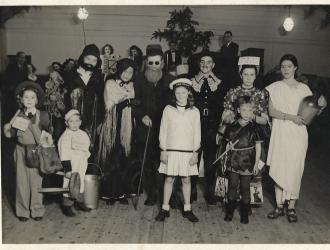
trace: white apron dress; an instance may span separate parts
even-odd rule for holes
[[[59,156],[61,161],[66,161],[70,160],[72,168],[72,173],[77,172],[79,173],[81,186],[80,187],[80,193],[84,193],[84,179],[88,164],[88,159],[90,156],[89,148],[90,146],[90,139],[86,132],[82,130],[73,131],[67,128],[61,136],[58,143]],[[68,187],[70,179],[64,177],[63,187],[66,188]],[[67,197],[67,194],[63,195]]]
[[[291,199],[298,199],[304,167],[306,154],[308,145],[308,133],[305,125],[299,126],[293,122],[288,120],[281,120],[273,118],[272,129],[267,160],[267,164],[271,167],[269,173],[273,180],[283,189],[282,200],[283,201]],[[277,81],[265,88],[269,93],[274,108],[282,112],[293,115],[297,115],[300,104],[303,98],[312,94],[308,86],[302,83],[299,84],[293,87],[282,81]]]

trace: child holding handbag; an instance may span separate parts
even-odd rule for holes
[[[40,139],[42,129],[43,130],[48,130],[50,122],[48,113],[37,109],[43,104],[44,98],[44,93],[40,85],[29,81],[19,83],[15,91],[16,97],[17,97],[22,108],[18,111],[12,119],[11,122],[4,125],[4,135],[9,138],[17,136],[17,144],[14,153],[14,159],[16,167],[16,215],[20,221],[27,221],[31,215],[34,220],[39,221],[42,219],[45,211],[42,201],[43,196],[38,191],[42,184],[42,177],[40,174],[39,166],[33,164],[33,151],[37,146],[37,140]],[[36,136],[38,137],[36,141]]]

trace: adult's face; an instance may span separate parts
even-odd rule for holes
[[[253,87],[254,82],[256,78],[256,73],[254,68],[245,68],[242,73],[241,76],[243,82],[243,86],[248,88]]]
[[[232,35],[231,35],[228,33],[224,34],[224,38],[223,36],[224,41],[226,44],[230,42],[231,40],[232,42]]]
[[[52,67],[55,71],[60,71],[60,65],[58,64],[53,64]]]
[[[162,58],[160,55],[155,55],[157,56],[149,56],[147,59],[147,66],[148,68],[156,71],[157,70],[158,70],[162,69],[163,65]]]
[[[283,75],[284,79],[287,79],[294,78],[295,70],[296,72],[297,68],[296,65],[295,67],[292,61],[288,60],[284,60],[281,64],[281,69],[282,77]]]
[[[138,55],[138,53],[136,49],[131,49],[131,54],[133,57]]]
[[[169,47],[171,51],[175,51],[176,49],[176,44],[175,43],[171,43],[170,42]]]
[[[29,74],[33,73],[33,70],[32,65],[28,64],[27,67],[27,71]]]
[[[200,70],[203,74],[207,74],[211,73],[213,68],[214,68],[215,64],[212,58],[213,57],[207,56],[205,56],[201,58],[200,63]]]
[[[17,62],[18,64],[23,65],[25,63],[26,57],[25,53],[20,53],[17,57]]]
[[[110,55],[111,51],[110,47],[108,46],[107,45],[104,49],[104,53],[107,55]]]
[[[97,57],[96,57],[92,55],[88,55],[84,57],[84,69],[86,70],[90,70],[90,71],[94,70],[98,60]]]
[[[129,82],[132,78],[134,73],[134,69],[132,67],[128,67],[127,69],[123,71],[120,77],[122,81],[127,82]]]

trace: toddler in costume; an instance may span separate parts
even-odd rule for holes
[[[80,178],[80,192],[79,196],[75,201],[70,197],[68,193],[63,194],[63,213],[67,216],[71,217],[75,216],[74,211],[73,213],[72,208],[73,204],[77,210],[85,211],[86,212],[91,211],[91,209],[85,206],[83,197],[84,189],[84,179],[88,164],[88,159],[90,156],[89,148],[90,146],[90,139],[86,132],[80,129],[81,123],[81,118],[78,110],[70,110],[65,116],[65,120],[67,128],[61,136],[58,143],[58,148],[60,157],[65,173],[63,188],[67,188],[69,184],[72,173],[77,172]]]
[[[192,82],[188,79],[184,78],[180,78],[170,83],[170,89],[174,92],[172,104],[165,107],[161,122],[159,138],[161,151],[159,172],[166,175],[164,186],[164,192],[162,208],[156,218],[156,221],[164,221],[166,217],[170,217],[169,208],[169,202],[171,195],[175,176],[180,176],[182,181],[182,187],[184,199],[184,207],[183,216],[192,222],[197,222],[198,218],[193,214],[190,203],[191,189],[191,182],[190,177],[198,174],[197,162],[198,162],[198,151],[200,147],[201,135],[200,114],[198,109],[193,106],[193,98],[191,90]]]

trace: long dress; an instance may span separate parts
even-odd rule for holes
[[[98,159],[100,165],[103,170],[104,174],[100,189],[101,195],[104,199],[111,198],[122,198],[123,196],[136,193],[136,182],[134,182],[134,177],[136,177],[136,172],[134,168],[132,158],[133,130],[135,123],[132,113],[132,109],[130,105],[123,105],[123,101],[126,99],[133,99],[135,96],[133,82],[126,83],[122,83],[121,80],[115,80],[111,79],[106,82],[104,96],[106,111],[105,119],[102,125],[100,136],[100,141]]]
[[[272,129],[268,154],[267,163],[270,167],[270,175],[273,179],[283,190],[282,201],[290,199],[298,199],[303,172],[308,143],[308,135],[306,126],[302,125],[300,126],[288,120],[282,120],[273,118]],[[300,103],[304,97],[312,95],[312,93],[307,85],[301,83],[294,87],[290,86],[286,83],[282,81],[278,81],[266,87],[273,105],[276,110],[293,115],[297,115]]]

